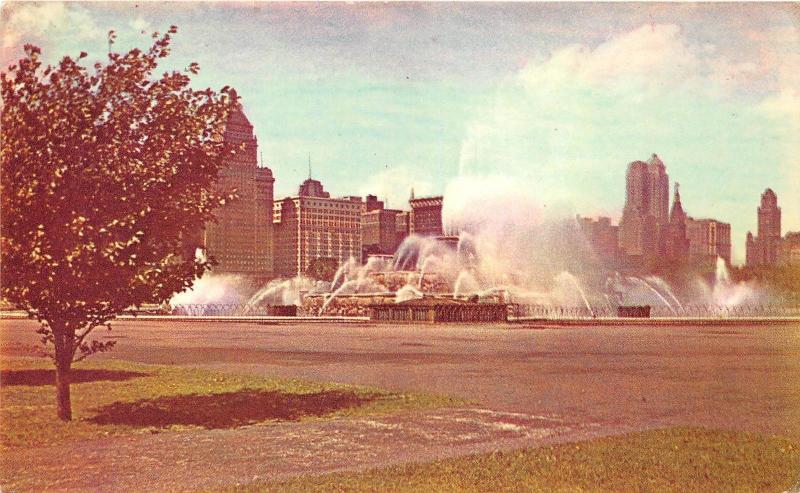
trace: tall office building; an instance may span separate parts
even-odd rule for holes
[[[636,161],[629,163],[626,175],[626,200],[619,226],[619,247],[622,254],[629,257],[656,257],[665,251],[665,235],[669,220],[669,180],[664,164],[657,155],[653,154],[648,162]]]
[[[653,215],[659,225],[664,226],[669,222],[669,180],[664,163],[657,154],[653,154],[647,163],[647,167],[649,178],[649,210]]]
[[[672,208],[670,212],[669,221],[665,231],[665,251],[666,257],[673,261],[680,262],[684,262],[688,260],[689,255],[690,243],[687,237],[687,225],[686,227],[687,216],[682,207],[678,183],[676,183],[675,188]]]
[[[758,218],[758,225],[757,236],[753,237],[751,232],[747,232],[746,251],[746,265],[750,266],[763,265],[775,265],[778,260],[778,254],[781,242],[781,210],[777,202],[777,195],[769,187],[761,196],[761,202],[757,210]]]
[[[711,266],[715,265],[717,257],[722,257],[727,264],[731,263],[731,225],[712,219],[696,219],[689,217],[686,220],[686,230],[689,243],[689,251],[690,259],[694,262]]]
[[[224,142],[237,150],[228,168],[221,170],[219,176],[219,186],[224,190],[237,189],[238,198],[222,207],[216,213],[217,221],[206,224],[203,241],[207,256],[218,262],[211,272],[233,274],[261,280],[274,277],[272,252],[273,244],[272,210],[274,178],[269,168],[259,167],[257,159],[257,142],[252,125],[240,106],[229,116],[224,133]]]
[[[276,233],[275,256],[275,269],[278,276],[285,277],[292,277],[305,274],[312,261],[319,259],[333,259],[339,264],[346,262],[349,258],[360,259],[362,255],[361,218],[365,208],[364,201],[359,197],[331,198],[329,193],[325,192],[321,182],[308,178],[299,188],[298,195],[274,202],[273,221]]]
[[[442,214],[443,200],[442,196],[415,198],[412,191],[412,196],[409,202],[411,209],[409,219],[409,233],[425,236],[441,236],[444,234],[443,229]]]

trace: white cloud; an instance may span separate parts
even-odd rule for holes
[[[59,39],[82,40],[102,38],[105,34],[95,23],[91,15],[83,8],[77,5],[58,2],[44,2],[40,3],[29,3],[7,4],[4,8],[5,25],[3,29],[3,48],[16,47],[27,42],[55,41]]]
[[[566,84],[577,82],[594,85],[626,88],[633,84],[643,85],[647,87],[680,84],[694,78],[701,67],[700,54],[709,50],[708,46],[695,48],[685,42],[677,25],[644,25],[637,29],[611,38],[593,49],[585,45],[570,45],[554,51],[549,59],[542,63],[531,63],[519,74],[523,84],[530,88]]]
[[[757,83],[759,79],[763,77],[763,74],[756,63],[751,61],[743,62],[733,62],[726,59],[723,58],[709,61],[712,70],[708,77],[719,87],[729,91]]]
[[[434,185],[407,166],[398,166],[388,168],[364,180],[359,189],[359,194],[364,196],[368,194],[377,195],[380,200],[388,201],[385,207],[399,209],[408,209],[408,202],[412,188],[416,196],[419,197],[434,194]]]
[[[128,24],[130,28],[141,34],[149,34],[153,30],[150,23],[140,16],[131,20]]]
[[[786,88],[775,94],[773,94],[766,98],[760,103],[759,108],[767,114],[775,118],[786,119],[787,123],[792,123],[800,132],[800,91],[792,88]]]

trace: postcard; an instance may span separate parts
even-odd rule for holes
[[[4,491],[334,491],[395,492],[606,491],[800,491],[800,42],[800,7],[795,3],[371,2],[10,2],[2,3],[0,236],[0,488]]]

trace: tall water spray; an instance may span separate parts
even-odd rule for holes
[[[683,305],[675,295],[672,289],[666,281],[661,278],[657,276],[648,276],[644,280],[655,287],[656,286],[662,290],[675,304],[679,308],[683,311]]]
[[[579,296],[591,316],[594,317],[595,313],[578,279],[572,274],[566,271],[562,271],[555,279],[556,283],[561,286],[572,287]]]
[[[467,270],[462,270],[459,274],[453,286],[453,297],[455,298],[467,296],[478,292],[479,288],[478,284],[471,272]]]
[[[330,291],[330,283],[323,281],[315,281],[306,277],[298,276],[298,277],[287,279],[275,279],[270,281],[251,296],[247,303],[248,306],[257,306],[261,304],[270,305],[293,305],[300,306],[302,301],[302,293],[322,293]]]
[[[755,287],[745,282],[733,283],[725,260],[721,257],[717,257],[715,273],[714,285],[711,291],[712,302],[720,306],[731,307],[745,303],[758,301],[759,293]]]
[[[655,295],[655,299],[659,302],[663,304],[673,315],[677,315],[677,311],[675,309],[662,294],[651,285],[644,280],[637,277],[628,277],[627,279],[631,282],[644,288],[645,292],[649,292]]]

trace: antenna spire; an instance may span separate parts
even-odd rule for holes
[[[311,158],[311,154],[309,151],[308,158],[308,178],[311,179],[312,177]]]

